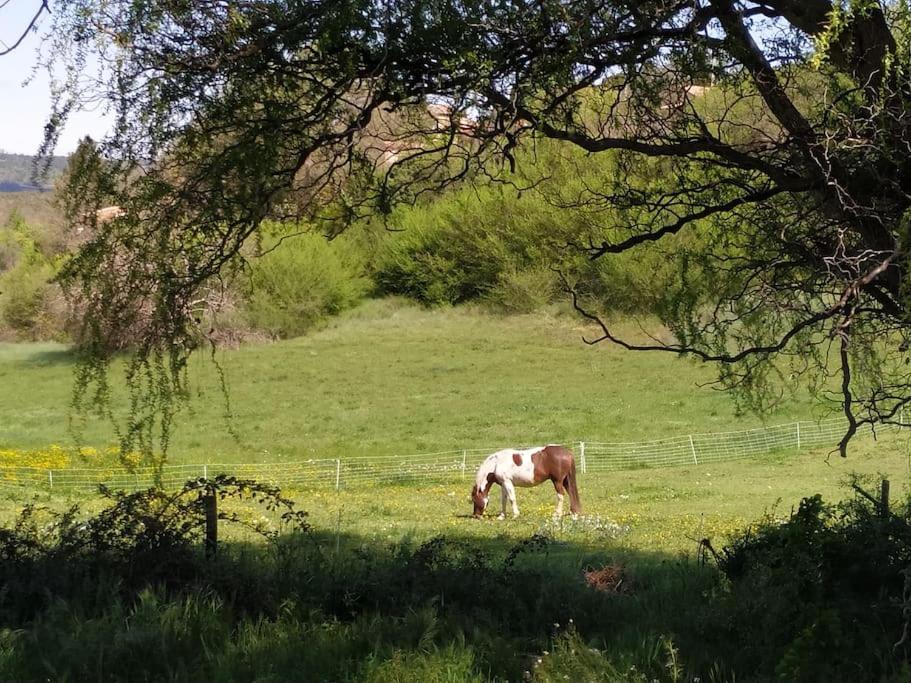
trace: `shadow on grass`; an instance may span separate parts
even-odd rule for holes
[[[217,558],[209,562],[198,556],[161,558],[159,563],[111,563],[94,556],[78,557],[62,564],[53,556],[23,568],[19,575],[6,566],[0,593],[0,680],[45,680],[48,676],[76,680],[377,681],[549,680],[548,663],[581,647],[597,653],[600,669],[590,667],[583,673],[622,680],[667,679],[667,657],[678,651],[694,673],[712,669],[719,645],[692,625],[702,621],[703,597],[717,586],[717,572],[674,557],[615,548],[594,550],[536,535],[523,540],[447,536],[420,543],[379,544],[358,535],[315,532],[282,538],[273,544],[223,543]],[[587,583],[584,571],[607,566],[623,575],[623,587],[598,590]]]
[[[0,681],[90,680],[107,681],[627,681],[911,681],[911,648],[900,634],[907,631],[911,557],[911,504],[894,507],[901,514],[887,515],[863,498],[828,507],[818,495],[805,499],[785,523],[766,520],[714,556],[725,574],[685,558],[632,549],[606,540],[599,545],[546,535],[477,537],[469,530],[423,541],[384,542],[353,532],[318,530],[285,535],[268,542],[224,542],[213,560],[202,556],[193,500],[183,513],[164,525],[158,504],[174,505],[159,494],[128,497],[87,523],[76,518],[76,508],[55,515],[55,534],[37,508],[24,511],[15,525],[0,532]],[[248,491],[279,503],[285,500],[250,484]]]
[[[61,346],[52,348],[36,348],[30,349],[28,353],[15,358],[15,363],[20,366],[33,367],[51,367],[59,365],[71,366],[78,361],[78,354],[74,349],[67,347]]]

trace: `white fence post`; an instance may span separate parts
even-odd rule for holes
[[[52,470],[48,470],[49,486],[51,488],[53,488],[53,472]]]
[[[691,448],[692,457],[693,457],[694,464],[698,465],[698,462],[695,449],[693,437],[692,435],[689,435],[689,440]]]
[[[336,459],[336,474],[335,487],[338,492],[340,485],[340,459]]]
[[[208,479],[207,470],[207,464],[204,464],[203,467],[203,477],[204,479]]]
[[[463,450],[462,456],[461,471],[461,478],[463,478],[464,479],[466,468],[467,450]]]
[[[587,466],[585,448],[585,442],[579,442],[580,456],[581,471],[584,475],[587,471]]]
[[[797,450],[799,451],[801,448],[801,442],[800,421],[796,422],[796,434]]]

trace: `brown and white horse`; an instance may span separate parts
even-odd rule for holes
[[[562,516],[564,492],[569,492],[572,516],[581,512],[581,505],[577,488],[575,463],[572,451],[559,445],[546,446],[523,449],[504,449],[489,455],[479,467],[471,494],[475,517],[480,517],[488,505],[490,489],[494,483],[501,485],[502,511],[498,518],[505,519],[507,499],[511,503],[514,518],[520,514],[516,503],[515,486],[528,487],[535,486],[546,481],[552,481],[557,495],[556,516]]]

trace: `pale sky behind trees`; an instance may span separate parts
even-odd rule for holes
[[[0,152],[32,155],[37,152],[43,138],[44,125],[50,112],[50,88],[47,74],[41,69],[26,87],[22,84],[33,72],[42,23],[39,19],[38,32],[30,34],[15,51],[0,58]],[[54,154],[63,155],[72,153],[83,136],[90,135],[98,140],[108,130],[101,111],[74,113],[61,137]],[[8,4],[0,8],[0,50],[16,42],[38,8],[38,0],[9,0]]]

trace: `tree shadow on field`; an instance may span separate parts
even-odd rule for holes
[[[706,635],[693,633],[692,625],[702,607],[701,596],[717,586],[717,572],[670,556],[616,549],[593,550],[535,534],[521,541],[454,535],[416,542],[381,543],[356,534],[313,531],[281,537],[274,542],[223,542],[214,561],[197,552],[154,560],[117,562],[75,552],[64,560],[60,550],[0,572],[0,679],[26,681],[58,676],[74,680],[150,680],[375,681],[550,680],[544,670],[571,648],[596,648],[606,667],[618,662],[661,680],[666,677],[667,642],[684,654],[695,672],[708,668]],[[607,567],[619,581],[597,583],[585,575]]]
[[[78,352],[68,347],[61,347],[59,348],[38,348],[29,350],[27,354],[16,357],[12,362],[16,365],[22,367],[51,367],[61,365],[70,366],[77,362],[79,357]]]
[[[89,553],[64,534],[52,545],[32,544],[32,535],[0,529],[0,680],[343,681],[637,681],[839,680],[839,676],[815,677],[830,660],[826,654],[859,637],[833,609],[815,614],[816,605],[831,606],[830,595],[790,613],[814,575],[771,555],[780,568],[763,564],[758,580],[734,591],[716,568],[685,558],[627,548],[608,542],[596,547],[533,532],[524,538],[479,537],[463,532],[424,540],[381,541],[358,533],[318,529],[283,535],[267,542],[223,541],[215,557],[207,560],[197,542],[157,550],[133,545],[129,554]],[[814,630],[796,638],[786,622],[767,639],[761,630],[789,614],[809,618]],[[802,549],[807,520],[780,532]],[[808,505],[802,514],[811,522],[816,519]],[[844,680],[864,680],[853,672]],[[814,567],[819,556],[805,555]],[[883,633],[867,636],[883,642]],[[797,575],[791,586],[783,577]]]

